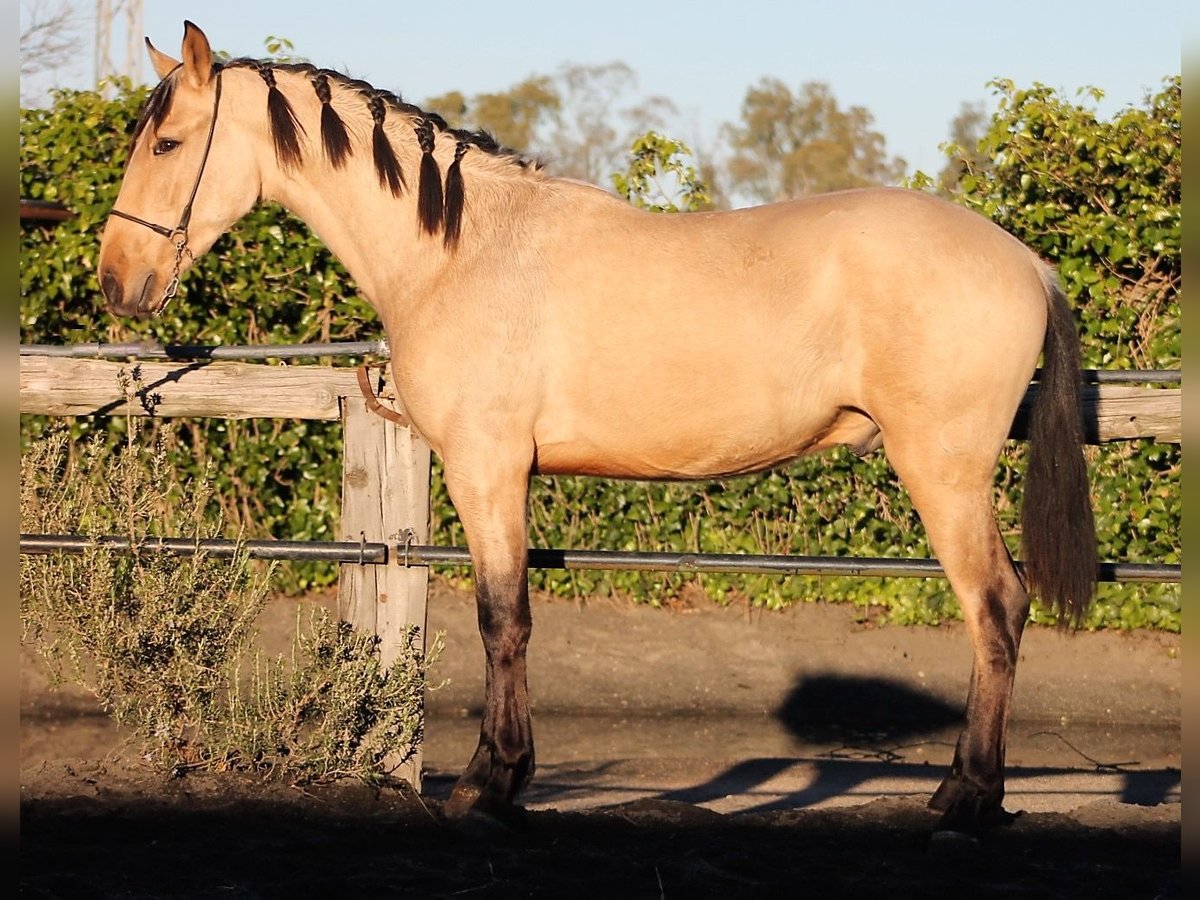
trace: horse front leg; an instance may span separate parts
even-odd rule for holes
[[[468,466],[466,475],[446,461],[446,483],[466,533],[474,567],[478,623],[485,651],[485,703],[478,746],[446,805],[446,814],[457,818],[474,809],[503,819],[511,816],[514,800],[534,774],[535,758],[526,674],[526,651],[532,628],[527,583],[526,519],[529,465],[499,468],[494,458]]]

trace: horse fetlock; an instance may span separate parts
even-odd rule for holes
[[[507,824],[514,824],[522,818],[524,810],[513,801],[521,788],[513,788],[511,782],[506,784],[493,781],[480,785],[470,782],[464,776],[455,786],[443,809],[447,818],[460,820],[469,817],[481,816]]]

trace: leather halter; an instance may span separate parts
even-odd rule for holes
[[[175,295],[179,284],[183,257],[194,258],[188,246],[188,230],[195,200],[207,163],[215,131],[221,95],[223,69],[218,68],[216,74],[215,92],[212,118],[210,124],[199,169],[188,199],[181,214],[179,224],[173,228],[153,223],[115,208],[110,209],[110,215],[119,217],[143,226],[168,239],[174,244],[176,251],[173,276],[163,296],[163,305]]]

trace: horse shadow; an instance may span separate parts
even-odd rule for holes
[[[744,810],[758,812],[803,808],[853,793],[864,784],[881,777],[900,777],[926,787],[931,795],[948,770],[953,741],[964,720],[962,710],[894,679],[828,674],[799,678],[773,715],[799,743],[832,747],[804,764],[814,774],[805,786]],[[660,793],[657,798],[702,805],[732,795],[750,796],[757,792],[778,793],[766,786],[798,763],[794,758],[758,758],[739,761],[701,784]],[[1180,771],[1138,771],[1124,768],[1132,763],[1095,763],[1096,770],[1123,773],[1120,802],[1136,805],[1153,805],[1166,801],[1181,784]],[[909,761],[906,750],[916,746],[940,746],[946,750],[945,765]],[[1021,776],[1062,774],[1062,767],[1020,768]]]
[[[805,763],[815,773],[805,787],[752,808],[756,811],[803,808],[846,794],[879,775],[880,765],[896,774],[903,758],[899,751],[906,745],[929,740],[939,742],[939,735],[963,722],[962,710],[889,678],[820,674],[799,678],[772,715],[800,744],[832,747],[818,758]],[[758,758],[739,761],[702,784],[662,793],[658,798],[701,805],[733,794],[752,795],[796,765],[795,758]],[[908,774],[931,781],[931,793],[940,775],[923,764]]]

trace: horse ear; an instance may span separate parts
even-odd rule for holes
[[[153,45],[147,36],[145,42],[153,67],[160,81],[167,76],[173,70],[180,65],[179,61],[160,51]]]
[[[185,31],[182,47],[184,78],[189,85],[196,88],[204,88],[212,77],[213,54],[207,37],[193,22],[185,21]]]

